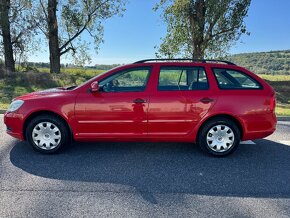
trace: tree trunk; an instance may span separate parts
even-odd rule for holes
[[[58,25],[56,13],[58,1],[56,0],[48,0],[48,32],[49,42],[50,62],[50,72],[53,73],[60,73],[60,53],[59,46],[58,29]]]
[[[194,12],[190,18],[191,29],[192,35],[192,58],[195,59],[203,59],[204,57],[204,52],[205,44],[204,46],[205,40],[204,40],[205,20],[205,14],[206,10],[205,1],[203,0],[197,0],[194,4]]]
[[[15,70],[15,63],[13,55],[13,51],[11,39],[10,27],[9,16],[10,0],[0,0],[0,9],[1,15],[0,13],[1,19],[1,27],[3,40],[4,48],[5,66],[7,70],[14,72]]]
[[[204,59],[204,52],[200,46],[196,46],[196,44],[193,49],[192,58],[193,59]]]

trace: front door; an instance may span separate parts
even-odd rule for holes
[[[79,94],[76,101],[75,113],[77,124],[77,137],[86,139],[91,138],[122,138],[135,137],[137,138],[147,136],[147,123],[148,101],[149,96],[147,88],[147,83],[150,77],[151,71],[151,67],[141,67],[137,68],[132,68],[115,73],[100,81],[99,80],[100,90],[94,93],[88,92]]]

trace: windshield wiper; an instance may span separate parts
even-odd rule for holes
[[[67,90],[71,90],[77,87],[77,85],[73,85],[75,86],[70,86],[65,89]]]

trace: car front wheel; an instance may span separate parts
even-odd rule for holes
[[[198,144],[200,145],[201,149],[212,155],[217,156],[225,156],[230,154],[237,149],[240,142],[240,131],[236,124],[232,120],[225,118],[215,118],[204,124],[202,128],[198,137]]]
[[[34,118],[28,125],[26,131],[26,137],[29,143],[33,148],[35,150],[42,153],[54,153],[62,149],[65,145],[69,144],[69,134],[68,130],[66,126],[62,120],[55,116],[47,115],[42,115]]]

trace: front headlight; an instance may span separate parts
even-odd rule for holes
[[[7,111],[9,112],[13,112],[17,110],[23,105],[24,101],[22,100],[16,100],[12,102],[9,107]]]

